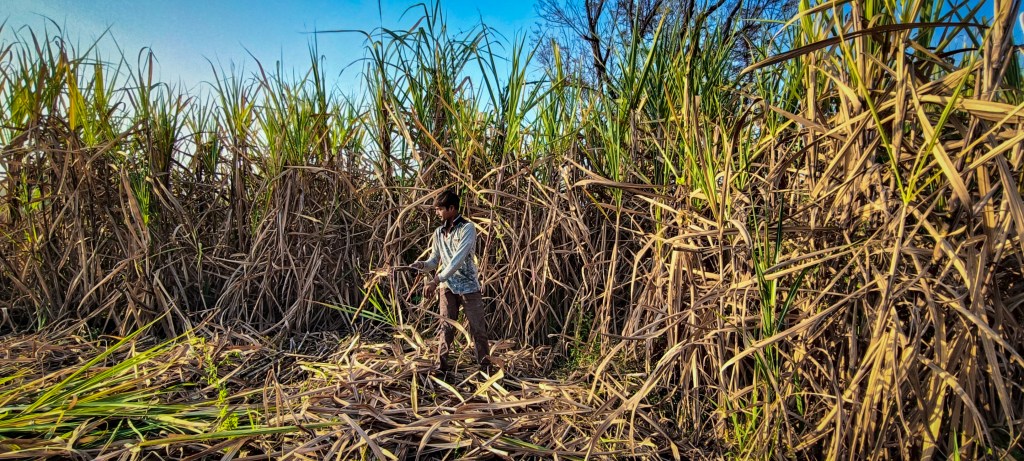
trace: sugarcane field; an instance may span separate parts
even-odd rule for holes
[[[529,2],[131,2],[10,0],[0,25],[0,460],[611,460],[1024,460],[1024,12],[1020,0],[541,0]]]

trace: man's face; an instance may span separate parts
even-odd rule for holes
[[[455,207],[450,207],[436,206],[435,209],[435,214],[442,220],[447,222],[452,220],[456,215],[456,211]]]

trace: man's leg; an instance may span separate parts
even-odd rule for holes
[[[453,324],[444,320],[448,319],[453,322],[457,320],[459,306],[461,303],[460,297],[452,293],[446,289],[439,289],[439,294],[440,316],[437,333],[438,341],[438,361],[440,371],[448,371],[449,367],[448,360],[448,354],[455,335],[455,329]]]
[[[469,324],[469,330],[474,342],[475,351],[478,363],[482,366],[490,366],[490,362],[487,358],[489,354],[489,349],[486,320],[483,306],[481,293],[479,291],[462,295],[463,300],[463,304]]]

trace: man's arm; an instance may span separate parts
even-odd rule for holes
[[[459,266],[463,263],[465,259],[471,255],[475,247],[476,235],[476,231],[472,222],[468,222],[458,230],[460,238],[456,250],[449,265],[440,272],[437,277],[438,281],[445,282],[451,277]]]
[[[432,238],[430,256],[425,260],[416,261],[409,266],[418,270],[431,270],[437,267],[439,255],[437,232],[435,232]]]

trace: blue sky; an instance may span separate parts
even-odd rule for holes
[[[310,33],[315,30],[348,29],[372,30],[378,27],[408,28],[419,15],[414,12],[401,16],[415,0],[322,0],[300,1],[269,0],[259,1],[224,0],[1,0],[5,8],[0,14],[0,20],[7,19],[5,34],[29,24],[38,34],[46,23],[42,16],[55,20],[72,39],[84,44],[92,43],[107,28],[134,67],[139,48],[150,47],[158,58],[157,79],[167,83],[180,83],[192,90],[213,76],[207,58],[226,67],[232,62],[244,64],[246,71],[256,71],[250,52],[267,67],[282,60],[286,68],[308,69]],[[533,0],[492,1],[442,0],[449,27],[456,30],[468,30],[483,21],[509,39],[530,33],[537,20]],[[364,56],[363,37],[357,34],[329,34],[319,36],[319,51],[325,58],[327,77],[345,93],[358,95],[360,65],[345,67]],[[984,16],[991,17],[991,0],[979,0],[987,3],[981,8]],[[113,44],[109,37],[102,45],[106,49]],[[1013,30],[1020,41],[1020,23]]]
[[[310,33],[315,30],[353,29],[370,31],[382,25],[391,28],[408,28],[418,16],[418,12],[403,13],[414,1],[402,0],[362,1],[358,0],[270,1],[208,0],[4,0],[5,7],[0,19],[7,19],[6,34],[23,25],[29,25],[39,33],[45,25],[44,16],[55,20],[72,39],[84,44],[92,43],[107,27],[133,66],[139,49],[150,46],[158,60],[158,80],[170,83],[181,83],[191,89],[213,77],[207,58],[226,67],[231,62],[244,64],[247,71],[257,70],[249,51],[267,67],[282,59],[286,68],[293,67],[303,71],[308,68]],[[444,0],[442,4],[451,30],[467,30],[483,21],[510,39],[516,35],[529,34],[536,19],[533,0],[481,2],[470,0]],[[318,36],[319,52],[325,57],[327,77],[335,77],[343,92],[352,93],[362,66],[356,65],[342,71],[349,64],[363,57],[363,37],[357,34],[330,34]],[[103,47],[112,46],[108,39]]]

